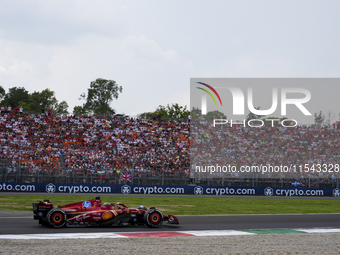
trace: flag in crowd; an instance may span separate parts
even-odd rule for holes
[[[301,182],[299,181],[294,181],[293,183],[292,181],[292,186],[295,187],[299,187],[301,184]]]
[[[100,177],[106,177],[106,171],[104,170],[100,170],[102,171],[97,171],[97,176]]]
[[[130,173],[123,173],[122,171],[120,180],[125,183],[130,182],[131,182],[132,177]]]

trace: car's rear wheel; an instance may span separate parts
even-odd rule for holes
[[[157,228],[161,226],[163,222],[163,215],[159,210],[155,209],[149,209],[149,210],[145,212],[144,217],[144,221],[147,226],[151,228]]]
[[[55,209],[50,210],[47,215],[46,218],[50,226],[57,228],[59,228],[63,227],[66,223],[66,216],[65,212],[61,209],[57,208],[53,208]]]

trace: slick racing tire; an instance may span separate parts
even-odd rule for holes
[[[147,226],[151,228],[157,228],[161,226],[163,222],[163,215],[159,210],[155,209],[149,209],[149,210],[145,212],[144,217],[144,221]]]
[[[66,216],[65,212],[61,209],[57,208],[55,208],[51,210],[47,213],[46,219],[50,226],[55,228],[59,228],[63,227],[66,223]]]

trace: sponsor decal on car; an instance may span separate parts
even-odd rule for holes
[[[64,207],[63,211],[67,212],[65,213],[70,212],[77,212],[77,210],[75,209],[65,209]]]
[[[81,221],[85,220],[85,219],[90,217],[90,215],[86,214],[84,214],[80,216],[75,220],[80,221]]]
[[[91,202],[89,201],[84,201],[82,205],[84,207],[91,207]]]
[[[52,207],[49,205],[39,205],[38,208],[41,209],[48,209]]]
[[[102,218],[105,220],[107,220],[113,217],[113,216],[112,212],[108,211],[107,211],[103,213]]]

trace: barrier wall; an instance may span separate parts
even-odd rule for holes
[[[266,196],[329,196],[340,197],[340,188],[331,189],[333,188],[288,188],[266,187],[234,187],[212,186],[176,186],[154,185],[102,185],[80,184],[30,183],[16,183],[0,182],[0,193],[9,192],[25,192],[29,193],[33,192],[48,193],[116,193],[127,194],[181,194],[204,195],[229,195]]]

